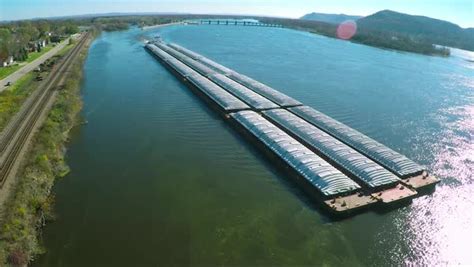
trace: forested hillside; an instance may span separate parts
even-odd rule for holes
[[[358,20],[357,23],[359,30],[366,32],[379,32],[389,34],[403,35],[418,41],[422,41],[435,44],[454,47],[474,51],[474,28],[464,29],[457,25],[449,22],[422,16],[415,16],[396,12],[388,10],[384,10]]]

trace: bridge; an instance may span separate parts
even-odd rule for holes
[[[223,19],[225,20],[216,19],[218,20],[208,19],[204,19],[197,21],[197,24],[206,25],[220,25],[245,26],[266,27],[280,28],[284,27],[282,25],[278,24],[272,24],[264,23],[257,21],[237,20]],[[196,23],[196,21],[193,22]]]

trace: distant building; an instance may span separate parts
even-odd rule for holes
[[[57,35],[53,35],[50,37],[50,41],[54,43],[59,43],[61,40],[61,36]]]
[[[1,60],[0,58],[0,66],[2,67],[6,67],[12,64],[13,64],[14,61],[12,56],[7,57],[5,60]]]
[[[41,49],[42,48],[46,46],[46,41],[44,40],[36,40],[38,41],[29,42],[28,45],[28,52],[39,52]]]
[[[37,50],[37,43],[35,42],[30,42],[28,43],[28,47],[27,49],[28,53],[32,52],[36,52]]]

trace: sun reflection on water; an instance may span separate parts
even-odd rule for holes
[[[474,144],[473,140],[474,134],[474,106],[463,106],[442,111],[440,119],[446,130],[439,138],[437,143],[432,145],[436,160],[429,168],[438,177],[443,180],[434,194],[416,199],[412,205],[405,224],[398,227],[406,227],[406,241],[409,247],[409,256],[405,256],[404,263],[409,266],[469,265],[474,264],[473,255],[474,248],[473,244],[474,190]]]

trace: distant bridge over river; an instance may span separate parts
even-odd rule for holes
[[[248,26],[263,27],[267,27],[282,28],[283,26],[279,24],[270,24],[264,23],[257,21],[240,20],[220,19],[203,19],[194,21],[187,23],[191,24],[212,25],[217,25],[238,26]]]

